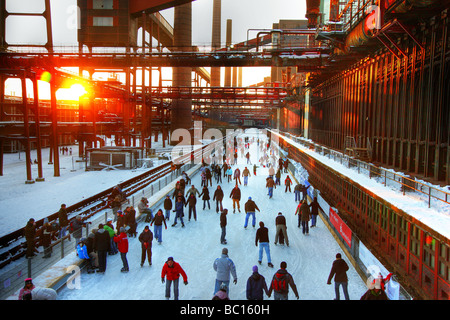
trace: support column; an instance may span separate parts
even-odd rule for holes
[[[192,6],[191,2],[186,4],[175,7],[174,18],[174,44],[175,50],[179,52],[185,51],[189,52],[192,51]],[[172,104],[171,125],[171,132],[179,128],[190,129],[192,128],[192,101],[186,99],[184,100],[174,100]],[[191,86],[192,72],[192,67],[177,67],[173,69],[173,86],[176,87],[184,86],[189,87]]]
[[[213,5],[213,10],[212,33],[212,51],[221,48],[221,0],[214,0]],[[211,67],[211,87],[220,87],[221,83],[221,71],[220,67]]]

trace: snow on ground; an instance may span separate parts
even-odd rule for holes
[[[238,282],[230,285],[230,298],[245,300],[246,283],[254,265],[258,265],[260,273],[265,277],[268,284],[282,261],[287,261],[287,270],[293,275],[301,300],[332,300],[334,296],[334,285],[326,285],[329,273],[336,254],[342,251],[322,221],[318,219],[317,227],[310,229],[309,235],[304,235],[297,227],[297,218],[294,214],[297,205],[294,200],[294,193],[284,193],[284,187],[277,188],[272,199],[268,199],[265,181],[269,169],[259,167],[256,176],[250,176],[248,186],[240,186],[242,194],[241,205],[241,213],[233,214],[232,202],[229,196],[234,183],[223,180],[220,184],[224,191],[224,207],[228,209],[227,245],[220,245],[219,215],[215,211],[215,203],[211,200],[211,209],[202,210],[203,201],[197,202],[197,221],[188,221],[188,211],[185,207],[185,228],[180,223],[171,228],[175,215],[172,211],[167,230],[163,229],[163,241],[161,245],[154,241],[153,250],[152,267],[146,262],[144,267],[140,267],[141,247],[137,238],[129,238],[129,251],[127,256],[130,267],[129,273],[121,273],[122,263],[120,255],[108,256],[106,274],[81,274],[80,289],[62,289],[57,299],[66,300],[82,299],[87,300],[136,300],[140,299],[159,300],[164,299],[165,285],[161,283],[161,270],[169,255],[180,264],[187,274],[189,283],[186,287],[180,282],[180,300],[210,300],[214,292],[215,274],[213,267],[214,260],[220,256],[223,246],[228,248],[230,257],[236,265]],[[259,221],[263,221],[269,230],[270,251],[274,268],[267,267],[267,258],[264,252],[261,266],[257,263],[259,247],[255,247],[255,236]],[[290,246],[274,245],[275,225],[275,218],[279,211],[286,216]],[[343,255],[350,268],[348,272],[350,299],[359,299],[366,290],[366,286],[350,263],[347,258]],[[245,218],[244,205],[250,195],[262,212],[256,212],[256,229],[251,228],[251,220],[247,229],[243,228]],[[255,142],[251,147],[252,162],[261,157]],[[201,191],[200,175],[196,173],[191,182]],[[240,157],[238,166],[242,171],[246,165],[244,159]],[[83,184],[94,184],[91,177],[85,176]],[[211,198],[217,186],[213,178],[213,186],[209,187]],[[146,223],[139,223],[137,230],[141,233]],[[295,299],[294,294],[290,292],[289,299]],[[285,173],[280,181],[284,181]]]
[[[69,206],[104,190],[114,186],[133,177],[143,173],[144,169],[131,170],[85,171],[84,162],[75,162],[78,157],[78,146],[72,146],[72,155],[60,154],[60,176],[55,178],[53,164],[49,164],[49,148],[43,149],[42,153],[43,163],[43,176],[46,180],[29,184],[24,184],[27,179],[25,164],[25,153],[4,154],[4,167],[3,174],[0,178],[0,205],[2,209],[0,213],[0,237],[24,227],[29,219],[33,218],[37,221],[59,210],[62,202]],[[38,169],[37,164],[32,164],[32,179],[38,178]],[[31,151],[31,160],[37,159],[36,150]]]

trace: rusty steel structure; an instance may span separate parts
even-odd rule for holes
[[[449,65],[450,49],[448,29],[448,15],[449,1],[411,1],[365,1],[349,1],[339,7],[339,13],[327,27],[318,29],[316,38],[334,48],[330,55],[329,66],[309,75],[307,82],[311,94],[307,137],[328,147],[345,151],[347,138],[351,137],[359,147],[371,150],[371,161],[441,184],[450,184],[450,129],[450,92]],[[330,4],[336,6],[336,1]]]

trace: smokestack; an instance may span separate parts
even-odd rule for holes
[[[212,51],[221,48],[221,0],[214,0],[213,5],[213,10],[212,33]],[[219,87],[221,83],[220,67],[211,67],[211,87]]]

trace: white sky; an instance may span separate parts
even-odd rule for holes
[[[247,40],[247,30],[252,29],[272,29],[272,24],[285,19],[305,19],[306,7],[306,1],[300,0],[222,0],[222,17],[221,25],[222,29],[221,40],[224,44],[226,37],[226,19],[232,19],[232,42],[235,43]],[[76,18],[75,11],[77,0],[51,0],[53,42],[55,46],[77,46]],[[6,22],[6,41],[11,44],[45,44],[46,38],[45,19],[38,17],[27,17],[9,16]],[[192,2],[192,44],[200,46],[209,46],[211,42],[212,20],[213,0],[197,0]],[[6,0],[7,12],[42,12],[44,8],[44,0]],[[243,68],[243,85],[246,86],[263,81],[265,76],[270,76],[270,68]],[[173,8],[161,11],[164,17],[173,25]],[[257,31],[250,31],[249,36],[250,40],[256,36]]]

